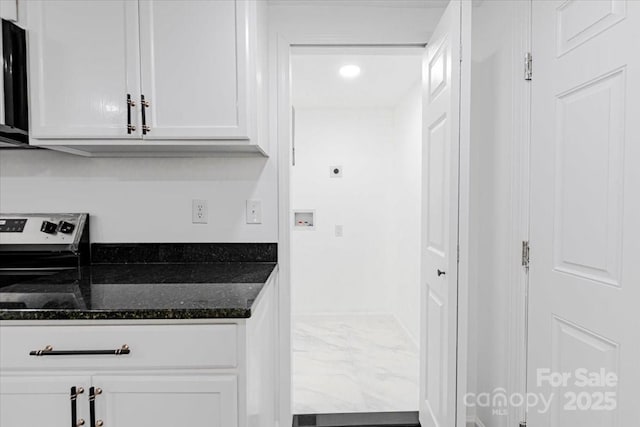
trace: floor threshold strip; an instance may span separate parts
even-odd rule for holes
[[[417,410],[408,412],[387,412],[353,413],[307,414],[294,415],[293,423],[293,427],[420,427]]]

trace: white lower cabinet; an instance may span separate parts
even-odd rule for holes
[[[96,376],[91,379],[95,389],[100,387],[101,393],[95,398],[96,412],[96,425],[127,427],[152,426],[157,427],[196,426],[219,427],[234,427],[238,426],[237,380],[235,375],[170,376],[130,376],[113,376]]]
[[[236,427],[238,423],[237,377],[233,375],[129,375],[81,376],[70,375],[64,376],[8,377],[2,379],[0,391],[0,427],[31,427],[41,425],[65,426],[82,425],[93,427],[99,426],[136,427],[140,426],[171,427],[186,425],[218,427]],[[90,399],[92,387],[94,394],[94,418],[91,420]],[[76,399],[71,399],[74,386]]]
[[[277,273],[273,273],[254,305],[251,318],[239,319],[160,321],[149,320],[113,321],[0,321],[0,427],[70,426],[101,427],[167,427],[188,426],[211,427],[272,427],[276,426],[277,364],[276,301]],[[90,408],[92,390],[94,395],[92,418]],[[74,386],[77,396],[76,400],[71,399]],[[75,421],[72,413],[75,404]]]
[[[71,393],[72,387],[76,387],[76,393],[81,386],[84,391],[75,401],[77,413],[76,420],[84,419],[88,420],[88,406],[86,397],[91,378],[87,376],[66,375],[62,376],[41,376],[1,377],[0,382],[0,426],[5,427],[63,426],[72,426],[72,406]]]

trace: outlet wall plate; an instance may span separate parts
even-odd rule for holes
[[[208,206],[206,200],[194,199],[192,202],[192,224],[207,224],[208,220]]]
[[[337,166],[330,166],[329,173],[331,178],[341,178],[343,174],[343,167],[339,165],[335,165]]]

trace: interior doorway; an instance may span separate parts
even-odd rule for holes
[[[291,51],[291,96],[293,108],[293,125],[291,178],[291,273],[293,414],[419,411],[421,169],[422,165],[422,58],[425,48],[377,47],[297,47]]]

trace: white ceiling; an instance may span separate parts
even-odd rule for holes
[[[360,49],[353,53],[327,54],[292,54],[292,91],[293,105],[297,107],[309,108],[340,107],[344,108],[365,107],[395,107],[409,89],[421,79],[421,55],[415,53],[398,55],[373,53],[364,55]],[[355,64],[361,67],[361,74],[353,79],[345,79],[339,75],[340,67],[348,64]]]

